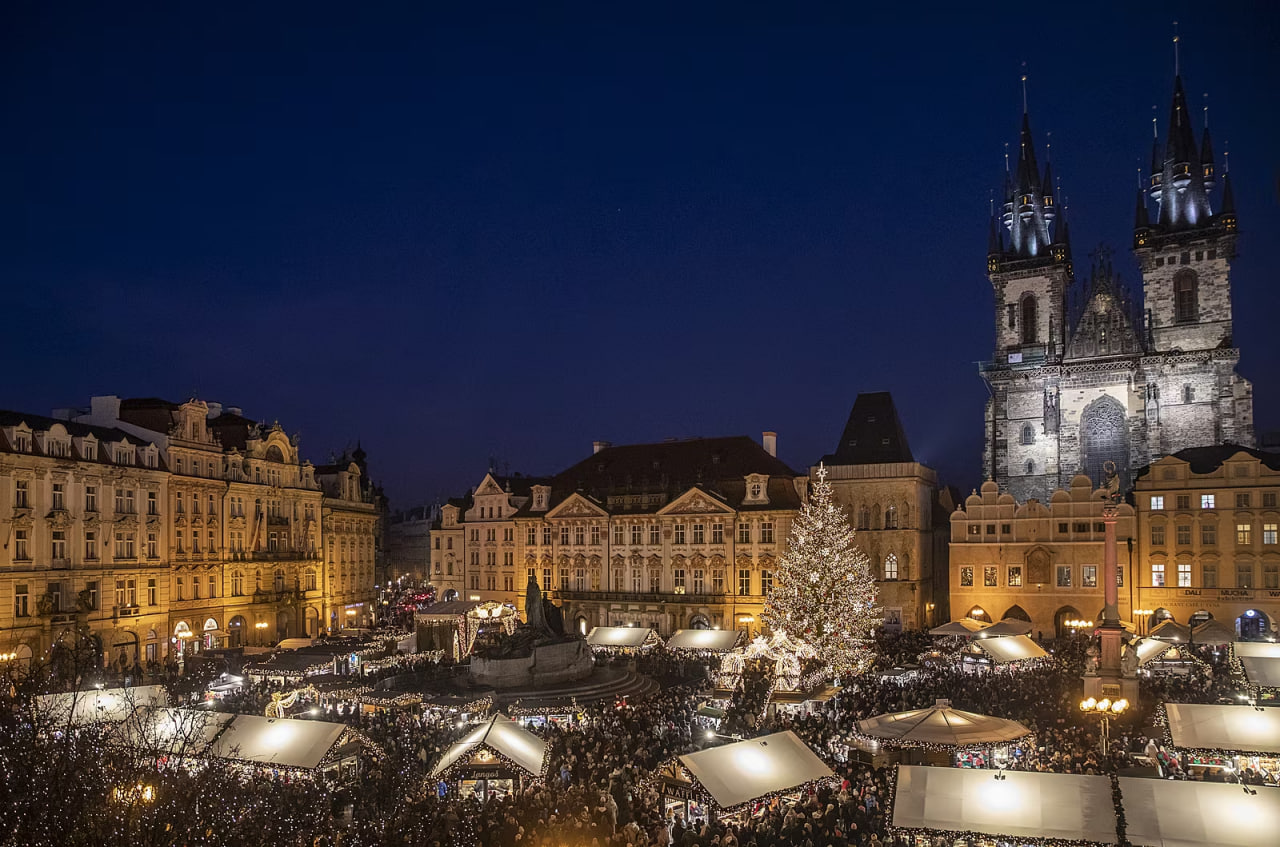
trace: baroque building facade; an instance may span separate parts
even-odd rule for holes
[[[1056,490],[1044,501],[1034,498],[1022,503],[990,479],[950,515],[950,567],[951,605],[955,618],[970,616],[990,623],[1009,617],[1030,622],[1032,634],[1059,637],[1072,631],[1068,621],[1101,620],[1104,597],[1102,578],[1104,548],[1103,499],[1088,477],[1077,474],[1066,488]],[[1122,619],[1129,620],[1136,601],[1134,591],[1139,554],[1134,548],[1136,522],[1134,510],[1129,504],[1120,504],[1116,523],[1118,600]]]
[[[1235,629],[1238,637],[1249,641],[1275,637],[1280,613],[1280,455],[1230,444],[1181,451],[1157,461],[1137,475],[1133,494],[1138,516],[1138,607],[1147,613],[1137,623],[1145,629],[1166,618],[1197,625],[1212,617]]]
[[[0,519],[13,539],[0,556],[9,615],[0,617],[0,639],[23,657],[41,660],[66,639],[91,646],[109,663],[123,665],[181,657],[207,649],[263,645],[292,636],[313,635],[371,621],[382,500],[363,472],[363,459],[317,469],[299,455],[296,437],[243,417],[239,410],[193,399],[184,403],[94,396],[88,409],[57,409],[52,419],[18,412],[0,413],[6,424],[0,444],[0,497],[10,498],[9,508],[0,502]],[[324,519],[335,553],[326,556]]]
[[[1166,137],[1155,142],[1146,186],[1138,189],[1133,247],[1142,275],[1141,306],[1127,297],[1104,250],[1095,254],[1089,282],[1076,284],[1067,223],[1049,165],[1039,168],[1028,114],[1023,115],[1016,166],[1007,169],[1000,215],[991,217],[987,272],[995,293],[995,343],[992,359],[979,368],[990,390],[985,417],[984,467],[987,475],[1021,502],[1034,497],[1042,501],[1081,472],[1099,486],[1111,462],[1127,488],[1135,469],[1184,448],[1224,443],[1253,444],[1252,388],[1235,370],[1240,356],[1232,336],[1230,264],[1235,255],[1236,219],[1229,175],[1218,174],[1207,125],[1197,146],[1181,77],[1176,77]],[[1210,200],[1220,180],[1221,192],[1215,212]]]
[[[856,531],[857,544],[872,560],[887,631],[928,628],[948,619],[947,546],[950,532],[948,516],[955,505],[948,490],[939,486],[936,471],[914,459],[890,393],[886,392],[858,394],[836,450],[822,458],[837,502],[845,508]]]

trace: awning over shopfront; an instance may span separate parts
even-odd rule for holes
[[[635,627],[605,626],[598,626],[591,629],[586,639],[591,646],[598,647],[635,648],[642,646],[653,632],[651,628]]]
[[[970,618],[964,618],[957,621],[953,621],[931,629],[929,633],[936,636],[956,636],[969,637],[986,629],[992,625]]]
[[[1001,664],[1043,658],[1047,656],[1046,652],[1030,638],[1025,635],[1015,635],[994,638],[982,637],[974,640],[973,644],[989,655],[994,662]]]
[[[975,832],[1014,839],[1057,839],[1109,845],[1117,843],[1116,820],[1109,777],[1016,771],[1003,772],[999,780],[991,770],[918,766],[899,766],[891,816],[893,827],[952,832]]]
[[[486,748],[504,757],[535,777],[541,776],[546,753],[546,743],[519,724],[499,714],[474,727],[468,734],[450,747],[432,771],[432,778],[441,775],[473,753]]]
[[[717,652],[727,652],[734,649],[742,637],[741,630],[713,630],[683,629],[675,632],[666,644],[668,650],[705,650]]]
[[[308,770],[318,768],[332,749],[337,746],[349,729],[348,725],[330,722],[237,715],[211,744],[209,754],[216,757],[270,766]]]
[[[831,769],[790,730],[757,738],[716,747],[677,757],[680,763],[721,809],[729,809],[762,797],[802,786],[833,775]]]
[[[1239,785],[1219,783],[1120,777],[1119,783],[1126,815],[1126,836],[1130,843],[1144,847],[1254,847],[1275,837],[1280,830],[1280,789],[1259,787],[1254,794],[1245,793]]]
[[[881,741],[905,745],[931,745],[961,748],[972,748],[1007,743],[1030,735],[1031,731],[1024,725],[1015,721],[950,708],[950,700],[937,700],[934,707],[878,716],[857,722],[857,732],[861,735]]]
[[[1280,708],[1243,705],[1221,705],[1165,703],[1165,708],[1173,746],[1182,749],[1211,749],[1231,752],[1275,754],[1280,752]]]
[[[35,710],[44,728],[53,729],[69,726],[82,726],[96,723],[124,721],[139,708],[149,709],[167,706],[168,698],[163,686],[153,685],[127,688],[94,689],[39,696],[35,698]]]

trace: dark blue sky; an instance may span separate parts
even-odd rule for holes
[[[495,457],[515,471],[553,473],[586,455],[594,438],[625,442],[778,430],[780,456],[799,469],[833,448],[857,391],[892,390],[916,454],[965,490],[979,481],[984,386],[973,363],[991,355],[991,289],[984,276],[988,196],[999,184],[1004,143],[1017,141],[1020,62],[1028,62],[1032,124],[1041,146],[1051,130],[1054,167],[1068,198],[1078,272],[1100,240],[1112,244],[1128,280],[1136,166],[1149,158],[1152,104],[1165,123],[1173,78],[1171,20],[1181,20],[1183,74],[1191,100],[1209,91],[1215,146],[1229,150],[1242,234],[1233,284],[1242,373],[1254,381],[1259,430],[1280,428],[1280,349],[1273,330],[1280,303],[1271,244],[1280,232],[1275,4],[1060,4],[899,4],[873,18],[850,3],[601,8],[447,4],[52,4],[19,0],[1,12],[0,257],[9,359],[0,406],[43,412],[102,393],[216,399],[302,434],[304,451],[316,461],[360,437],[397,508],[467,489]]]

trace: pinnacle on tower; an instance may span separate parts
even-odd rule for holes
[[[1009,234],[1008,252],[1015,258],[1024,259],[1050,256],[1049,246],[1054,242],[1049,227],[1057,215],[1053,194],[1051,167],[1046,167],[1042,178],[1035,151],[1035,146],[1028,113],[1024,111],[1019,136],[1018,161],[1006,181],[1002,211],[1002,225]]]

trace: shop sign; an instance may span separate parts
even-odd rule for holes
[[[467,778],[476,780],[483,779],[497,779],[502,777],[500,770],[496,768],[489,768],[491,769],[472,770],[467,773]]]
[[[690,801],[695,801],[699,799],[696,791],[690,786],[670,784],[672,783],[666,783],[663,789],[663,794],[671,798]]]

